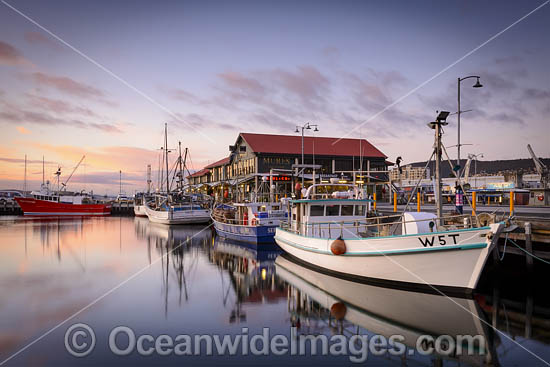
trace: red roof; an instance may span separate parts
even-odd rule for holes
[[[226,164],[229,163],[229,157],[227,157],[213,163],[206,166],[203,168],[212,168],[221,166]]]
[[[384,154],[365,139],[338,138],[326,137],[314,137],[304,136],[304,154],[312,155],[314,150],[315,155],[338,156],[358,156],[388,158]],[[261,153],[292,154],[301,155],[301,136],[276,135],[248,133],[240,133],[240,135],[249,145],[254,152]]]
[[[201,176],[206,174],[210,172],[210,170],[206,168],[203,168],[203,169],[196,172],[186,177],[188,178]]]

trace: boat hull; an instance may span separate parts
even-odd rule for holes
[[[330,246],[334,239],[318,238],[302,236],[280,228],[276,230],[275,240],[283,250],[298,260],[326,273],[346,279],[378,284],[397,288],[423,290],[433,293],[444,292],[448,294],[470,294],[476,286],[491,247],[491,241],[487,235],[499,228],[484,227],[474,229],[424,234],[385,237],[344,239],[346,246],[346,253],[342,255],[334,255],[330,250]],[[431,240],[432,245],[423,245],[427,239]]]
[[[25,216],[103,216],[111,214],[111,204],[75,204],[54,202],[30,198],[15,198],[18,204],[21,208]]]
[[[222,237],[238,241],[254,244],[274,244],[275,242],[274,237],[276,229],[279,225],[267,225],[257,226],[239,225],[220,222],[213,219],[215,230],[220,237]]]
[[[145,209],[145,205],[134,205],[134,215],[136,216],[143,217],[147,217],[147,213]]]
[[[191,224],[208,223],[210,220],[210,210],[206,209],[196,210],[174,211],[165,210],[161,211],[154,210],[146,206],[145,208],[146,214],[150,221],[154,223],[167,224]]]

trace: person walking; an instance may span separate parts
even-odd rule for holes
[[[463,192],[461,186],[457,186],[456,191],[455,200],[456,210],[461,216],[463,213]]]

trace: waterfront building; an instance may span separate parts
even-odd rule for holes
[[[229,146],[229,156],[213,163],[187,177],[192,188],[218,196],[220,195],[231,196],[240,200],[253,200],[269,193],[269,180],[272,179],[274,195],[278,197],[291,195],[296,183],[303,179],[306,186],[314,182],[327,181],[331,178],[337,178],[341,181],[353,182],[361,186],[365,186],[370,193],[377,191],[380,196],[390,192],[386,186],[389,181],[387,168],[390,163],[386,161],[387,156],[365,139],[305,136],[303,141],[304,165],[317,165],[316,169],[311,168],[302,169],[296,166],[302,164],[302,137],[298,136],[246,133],[240,133],[234,144]]]

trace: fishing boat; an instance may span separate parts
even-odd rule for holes
[[[184,224],[207,223],[210,221],[210,210],[206,201],[202,200],[193,200],[192,196],[188,196],[188,200],[180,199],[171,201],[172,196],[157,196],[156,202],[150,202],[145,204],[145,210],[147,216],[151,222],[165,224]]]
[[[146,202],[152,198],[151,196],[145,193],[137,193],[134,197],[134,215],[138,217],[147,217],[146,206]]]
[[[170,179],[170,172],[168,160],[168,153],[167,124],[165,124],[165,135],[163,151],[164,152],[166,187],[165,185],[166,192],[154,194],[154,199],[149,201],[145,200],[145,213],[151,222],[165,224],[183,224],[206,223],[210,222],[210,213],[211,199],[207,195],[197,194],[188,194],[184,192],[183,181],[183,173],[185,166],[185,159],[182,158],[181,149],[181,142],[179,145],[179,156],[174,166],[172,178],[172,181],[176,180],[176,190],[171,190]]]
[[[470,293],[475,289],[487,258],[504,228],[504,222],[483,223],[474,215],[442,216],[441,179],[439,172],[439,162],[441,155],[441,128],[443,117],[432,123],[436,131],[436,180],[437,214],[421,212],[406,212],[393,216],[366,218],[366,207],[370,201],[362,191],[354,185],[320,184],[310,186],[302,199],[290,200],[289,219],[276,229],[275,240],[282,249],[299,261],[316,267],[329,274],[359,281],[376,283],[394,287],[420,289],[431,292]]]
[[[61,167],[56,171],[58,189],[53,191],[50,187],[49,182],[43,182],[39,191],[32,191],[29,197],[16,197],[15,200],[21,208],[24,215],[29,216],[103,216],[111,214],[111,204],[101,203],[93,199],[93,195],[89,195],[84,193],[70,193],[66,191],[67,184],[80,164],[84,160],[85,156],[82,158],[64,183],[60,183]]]
[[[212,213],[212,219],[216,231],[219,236],[253,244],[265,244],[274,243],[275,230],[286,217],[286,213],[282,202],[268,203],[270,202],[255,202],[249,203],[221,204],[215,207]]]

